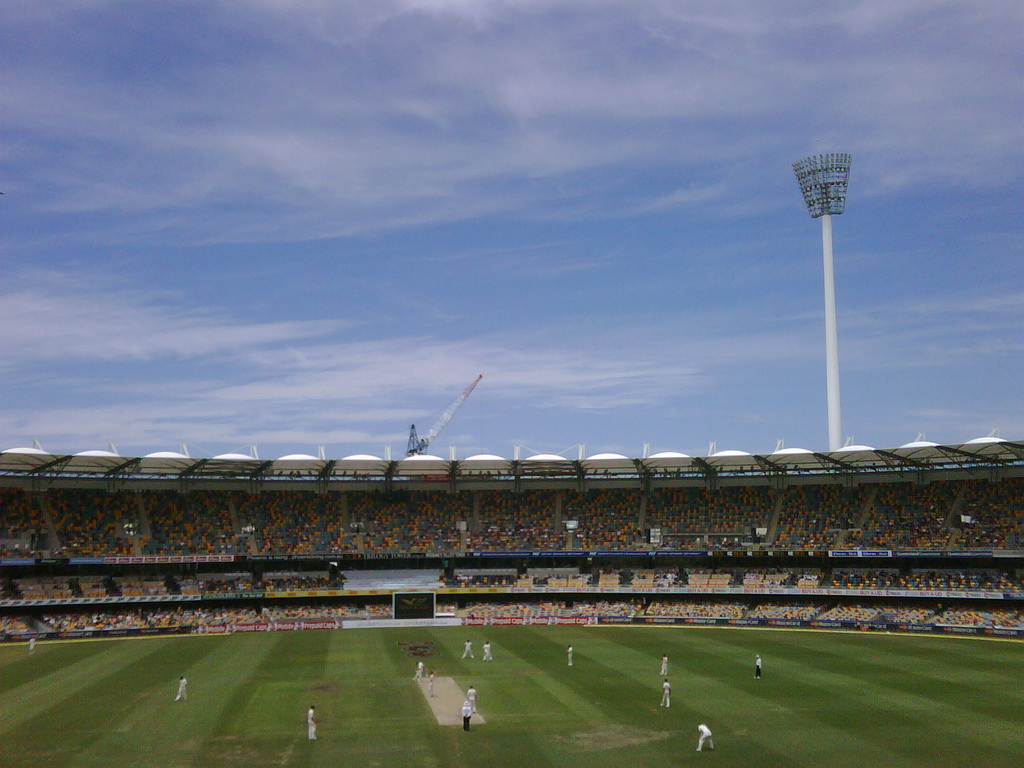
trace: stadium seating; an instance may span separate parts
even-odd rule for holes
[[[996,629],[1020,627],[1024,576],[1019,551],[1024,545],[1024,479],[992,481],[975,479],[803,486],[700,488],[525,488],[520,491],[362,491],[315,494],[293,490],[253,493],[236,490],[146,490],[135,494],[59,487],[32,494],[16,488],[0,488],[0,556],[8,559],[0,572],[3,634],[15,634],[42,617],[60,632],[244,623],[256,619],[389,616],[389,591],[423,589],[454,600],[445,611],[475,618],[608,616],[639,619],[811,621]],[[343,590],[369,593],[354,602],[345,595],[306,603],[307,594],[261,601],[263,593]],[[136,568],[124,562],[139,558],[226,558],[229,562],[192,565],[149,563]],[[133,605],[96,611],[85,602],[128,601]],[[487,603],[469,602],[475,589],[494,592]],[[47,613],[24,619],[25,600]],[[37,566],[25,565],[26,554],[48,558]],[[661,529],[661,546],[649,542],[650,529]]]
[[[800,549],[942,550],[1024,547],[1024,479],[996,481],[942,481],[919,487],[911,483],[868,484],[847,489],[840,486],[797,486],[778,491],[757,487],[726,488],[713,493],[701,488],[653,488],[642,503],[640,492],[615,489],[586,492],[529,489],[515,494],[500,491],[313,494],[293,490],[253,494],[217,490],[159,491],[125,494],[62,488],[31,495],[17,489],[0,489],[0,539],[3,555],[18,555],[45,545],[52,556],[185,555],[218,554],[295,556],[313,554],[388,556],[598,549],[625,552],[672,548],[755,546],[759,548]],[[661,529],[661,547],[647,541],[650,529]],[[567,532],[563,521],[574,519],[579,527]],[[767,536],[753,536],[758,529],[768,530]]]

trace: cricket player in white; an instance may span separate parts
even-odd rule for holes
[[[28,645],[28,651],[29,655],[34,654],[36,639],[35,637],[30,637]]]
[[[182,675],[179,679],[177,694],[174,700],[175,702],[183,700],[187,700],[187,679]]]
[[[660,706],[663,706],[667,708],[670,707],[670,703],[671,685],[666,677],[662,685],[663,691]]]
[[[429,697],[434,698],[434,685],[435,675],[432,669],[429,674],[428,685]]]
[[[714,746],[711,731],[706,724],[701,723],[698,727],[698,730],[700,735],[696,751],[701,751],[706,740],[710,749],[714,749]]]
[[[462,656],[463,659],[468,657],[471,658],[475,658],[472,645],[472,641],[466,640],[464,644],[464,652]]]
[[[477,691],[471,684],[467,692],[467,698],[471,705],[472,712],[476,713],[477,709],[476,707]]]
[[[758,654],[755,659],[755,672],[754,677],[757,679],[761,679],[762,675],[762,663],[761,658]]]
[[[573,666],[573,648],[571,644],[567,648],[567,656],[568,666],[571,667]]]
[[[424,667],[424,663],[421,661],[417,661],[416,671],[413,680],[421,680],[423,677]]]
[[[315,717],[315,705],[310,705],[307,715],[308,737],[309,740],[317,740],[316,729],[317,721]]]
[[[483,646],[483,661],[493,661],[490,641],[486,641]]]
[[[663,655],[661,660],[661,664],[660,675],[664,676],[668,674],[668,655]]]

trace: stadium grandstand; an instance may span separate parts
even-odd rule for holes
[[[792,449],[759,456],[729,450],[701,458],[666,452],[634,459],[608,453],[573,459],[547,454],[509,460],[488,455],[457,460],[417,454],[397,460],[362,455],[333,460],[295,454],[270,461],[234,453],[205,459],[167,453],[128,458],[103,450],[56,456],[33,447],[0,452],[0,637],[6,640],[115,634],[318,628],[396,616],[396,594],[433,593],[435,615],[466,623],[701,623],[1024,636],[1024,444],[992,437],[951,446],[920,442],[885,450],[856,445],[826,454]]]

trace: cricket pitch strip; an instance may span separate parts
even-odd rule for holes
[[[439,725],[450,726],[462,724],[461,708],[466,699],[465,692],[461,690],[452,677],[435,677],[433,684],[433,696],[430,695],[430,684],[428,679],[416,680]],[[471,725],[484,724],[487,720],[477,711],[471,718]]]

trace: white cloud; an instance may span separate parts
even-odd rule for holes
[[[9,70],[2,96],[17,169],[33,157],[34,184],[53,188],[48,206],[68,211],[191,212],[175,218],[178,227],[203,240],[213,236],[201,210],[231,200],[235,220],[220,238],[303,238],[430,221],[452,221],[504,210],[548,211],[559,199],[530,182],[634,162],[704,169],[729,161],[753,135],[775,153],[816,136],[876,156],[871,166],[859,165],[859,188],[883,193],[943,177],[950,183],[1003,185],[1016,177],[1023,129],[1013,113],[1023,85],[1003,63],[1012,60],[1023,22],[1009,4],[860,3],[813,10],[793,3],[720,3],[697,10],[673,3],[446,3],[300,4],[265,2],[230,8],[231,21],[212,8],[198,18],[197,39],[224,32],[231,56],[219,56],[172,26],[156,39],[138,74],[126,68],[119,79],[99,78],[134,41],[106,40],[111,51],[93,58],[75,58],[76,45],[54,46],[61,37],[90,43],[118,6],[99,4],[44,23],[15,16],[15,30],[50,41],[43,59],[26,49],[11,52],[29,61]],[[187,46],[190,57],[158,57],[159,46]],[[653,189],[649,206],[672,199]],[[14,189],[27,189],[30,181],[14,173]],[[57,155],[47,145],[72,147]]]
[[[555,418],[605,419],[671,404],[697,420],[708,396],[719,404],[721,419],[760,427],[788,397],[801,401],[812,389],[795,374],[770,379],[782,394],[757,386],[776,371],[816,367],[822,347],[817,300],[787,306],[805,279],[793,265],[794,236],[775,215],[783,205],[803,217],[788,164],[806,151],[851,150],[859,206],[838,230],[840,250],[856,234],[862,254],[877,268],[899,250],[900,267],[873,274],[847,261],[860,302],[839,307],[843,370],[892,382],[899,371],[1013,378],[1004,363],[1022,352],[1021,292],[1005,274],[1022,243],[1012,223],[1024,166],[1019,3],[1002,2],[704,3],[544,0],[242,1],[223,4],[19,2],[4,3],[0,116],[5,126],[2,248],[9,264],[53,264],[52,272],[8,270],[0,294],[0,365],[13,391],[2,417],[6,430],[25,439],[47,433],[90,444],[130,432],[138,444],[326,439],[379,442],[422,413],[441,406],[480,372],[493,409],[525,414],[515,433],[549,429]],[[305,290],[327,293],[330,286],[289,281],[271,320],[229,280],[191,296],[184,282],[162,290],[160,259],[239,256],[235,243],[257,243],[238,263],[286,271],[293,253],[313,253],[326,237],[346,268],[377,270],[337,302],[309,309]],[[939,239],[969,243],[986,256],[984,278],[914,281],[915,258],[937,275],[953,253],[912,253],[903,242],[931,237],[913,248],[947,248]],[[935,235],[922,211],[936,198],[950,213]]]
[[[339,321],[306,322],[240,323],[216,311],[183,307],[152,288],[130,288],[69,273],[32,271],[15,278],[16,287],[0,293],[0,326],[14,330],[0,336],[0,368],[18,369],[40,361],[80,360],[101,361],[202,357],[215,354],[236,355],[250,348],[319,337],[340,327]]]

